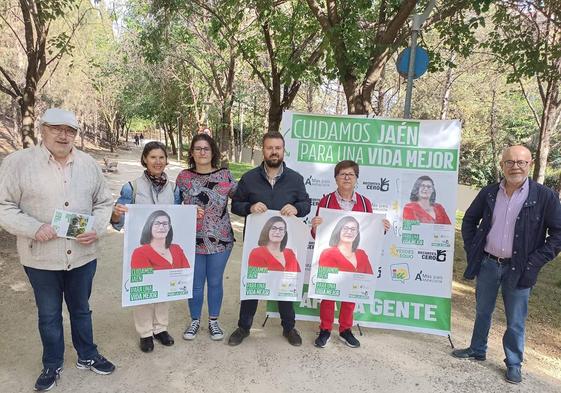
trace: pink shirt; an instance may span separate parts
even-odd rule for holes
[[[497,257],[504,258],[511,258],[512,252],[515,226],[517,219],[522,207],[528,196],[529,190],[529,182],[527,178],[522,186],[514,192],[510,198],[506,195],[506,190],[504,186],[504,180],[500,183],[493,214],[491,228],[487,236],[486,242],[485,251]]]
[[[63,164],[56,160],[49,150],[41,142],[41,148],[44,154],[48,156],[48,160],[49,166],[53,165],[56,170],[56,177],[57,181],[62,188],[65,195],[70,188],[70,183],[72,176],[72,166],[74,159],[72,150],[67,158],[67,161]]]

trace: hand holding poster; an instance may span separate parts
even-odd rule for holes
[[[269,211],[259,214],[251,214],[247,218],[242,261],[240,293],[240,299],[260,299],[290,301],[301,300],[304,277],[304,263],[306,255],[309,235],[309,227],[296,217],[281,216],[278,211]]]
[[[377,266],[380,262],[384,235],[383,222],[384,216],[380,214],[375,214],[326,209],[320,209],[319,216],[323,218],[323,223],[318,226],[311,270],[308,297],[313,298],[363,303],[373,303],[376,277],[373,273],[373,266]]]
[[[186,205],[127,205],[129,211],[125,217],[125,236],[123,256],[123,277],[122,306],[129,306],[162,302],[183,299],[192,297],[193,275],[195,256],[196,206]]]

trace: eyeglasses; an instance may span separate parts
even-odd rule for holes
[[[160,226],[164,228],[170,227],[169,226],[169,222],[165,222],[155,221],[154,222],[153,226]]]
[[[516,161],[512,160],[506,160],[502,163],[508,168],[513,168],[515,164],[521,169],[523,169],[527,167],[530,162],[531,161],[519,160]]]
[[[193,151],[197,153],[203,153],[201,152],[207,153],[211,151],[211,148],[209,147],[195,147],[194,146]]]
[[[354,173],[339,173],[337,176],[344,179],[352,179],[356,177],[356,174]]]
[[[270,231],[275,232],[281,232],[279,233],[285,232],[285,228],[284,227],[280,227],[272,226],[270,230]]]
[[[353,226],[343,226],[342,228],[342,232],[346,232],[353,233],[357,232],[358,228]]]
[[[74,137],[78,134],[76,129],[69,128],[65,128],[48,126],[49,131],[54,135],[59,136],[65,135],[67,136]]]

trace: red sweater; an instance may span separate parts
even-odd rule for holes
[[[318,216],[320,208],[327,208],[331,209],[342,210],[338,202],[334,192],[324,195],[318,203],[318,207],[316,211],[316,216]],[[353,211],[365,212],[372,213],[372,206],[370,200],[360,194],[355,192],[356,198],[357,200],[352,210]],[[314,239],[316,234],[314,229],[312,227],[311,233]]]
[[[170,262],[155,251],[148,243],[139,247],[134,250],[131,259],[131,269],[150,268],[157,270],[172,269],[189,268],[190,266],[188,261],[181,247],[176,244],[170,244],[169,248],[172,257],[172,261],[171,265]]]
[[[411,202],[406,204],[403,210],[403,220],[414,220],[418,221],[422,223],[435,224],[452,224],[443,206],[437,203],[434,203],[433,207],[435,211],[435,219],[428,213],[416,202]]]
[[[357,261],[356,270],[353,265],[341,252],[338,247],[335,246],[324,250],[321,254],[319,260],[319,267],[330,267],[337,268],[341,271],[348,272],[369,274],[373,274],[373,273],[367,254],[361,249],[356,249],[355,254]]]
[[[267,268],[272,271],[301,272],[300,267],[295,255],[292,249],[286,248],[282,251],[285,259],[285,266],[272,255],[265,245],[252,250],[249,255],[248,266],[255,267],[262,267]]]

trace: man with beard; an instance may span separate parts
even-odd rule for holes
[[[465,213],[462,225],[462,235],[468,263],[463,278],[470,279],[476,278],[476,316],[470,346],[464,349],[457,349],[452,352],[453,357],[482,361],[486,360],[487,341],[498,292],[501,288],[507,327],[503,337],[503,345],[507,369],[505,375],[507,382],[517,384],[522,381],[521,366],[523,358],[525,335],[525,323],[528,312],[528,303],[531,289],[536,283],[539,271],[547,262],[555,258],[561,249],[561,206],[557,195],[551,189],[529,179],[528,174],[533,161],[529,150],[522,146],[513,146],[504,150],[500,164],[504,177],[503,181],[488,186],[482,189]]]
[[[279,210],[281,215],[303,217],[309,213],[311,206],[311,201],[306,191],[303,178],[300,174],[288,168],[283,161],[284,155],[284,139],[281,133],[275,132],[268,132],[263,136],[262,145],[264,160],[262,164],[244,174],[232,199],[232,213],[245,217],[251,213],[265,213],[268,209]],[[238,327],[231,335],[228,343],[233,346],[238,345],[250,334],[250,330],[259,300],[241,300]],[[278,301],[278,307],[283,328],[283,334],[292,345],[297,346],[301,345],[302,341],[298,332],[295,328],[295,315],[291,301]]]

